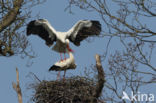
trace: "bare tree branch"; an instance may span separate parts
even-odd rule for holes
[[[100,56],[106,61],[102,61],[103,65],[109,66],[105,73],[105,79],[106,79],[104,88],[103,93],[103,100],[107,102],[117,103],[122,102],[126,103],[126,101],[122,100],[122,92],[131,90],[136,94],[141,87],[147,87],[147,84],[155,84],[156,82],[155,75],[156,77],[156,68],[154,63],[155,57],[154,51],[156,50],[156,42],[155,40],[156,36],[156,32],[154,28],[154,22],[156,14],[156,0],[92,0],[94,1],[86,0],[69,0],[69,4],[65,10],[69,10],[69,12],[73,12],[72,6],[77,7],[83,10],[91,12],[97,13],[97,16],[101,17],[101,23],[103,23],[103,30],[100,37],[104,37],[108,36],[115,40],[118,46],[116,48],[115,53],[109,52],[111,53],[109,56],[108,46],[106,45],[104,53]],[[110,44],[114,44],[113,39]]]
[[[18,103],[23,103],[22,96],[22,94],[19,81],[19,73],[17,67],[16,69],[16,79],[17,83],[12,82],[14,83],[12,83],[13,88],[16,92],[18,97]]]
[[[101,64],[101,60],[99,55],[98,54],[95,56],[96,62],[96,66],[98,73],[98,81],[96,85],[96,90],[94,96],[97,98],[100,96],[105,82],[105,79],[104,70]]]
[[[27,57],[31,58],[35,57],[35,55],[27,38],[25,34],[25,29],[27,24],[27,20],[29,20],[31,16],[32,8],[33,7],[42,3],[46,1],[47,0],[0,0],[0,9],[1,7],[0,14],[0,56],[5,56],[9,57],[13,55],[21,54],[21,56],[22,58],[27,56]],[[37,18],[37,13],[36,16]]]
[[[0,32],[1,32],[15,21],[16,18],[18,13],[21,13],[19,11],[24,0],[14,0],[13,3],[13,7],[3,18],[0,22]]]

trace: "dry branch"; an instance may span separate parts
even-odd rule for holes
[[[19,103],[23,103],[22,100],[22,94],[19,82],[19,73],[17,67],[16,69],[16,78],[17,84],[13,82],[12,85],[18,96],[18,101]]]
[[[0,20],[0,32],[1,32],[10,25],[14,22],[17,16],[17,14],[18,14],[23,2],[25,1],[23,0],[14,0],[13,3],[13,7],[3,18],[1,22]]]
[[[100,96],[104,85],[105,79],[104,71],[102,70],[104,70],[101,64],[101,60],[99,55],[98,54],[95,56],[96,62],[96,66],[98,73],[98,82],[97,82],[94,96],[97,98]]]
[[[35,54],[31,45],[27,39],[26,35],[25,34],[26,27],[27,23],[27,21],[33,17],[37,18],[38,16],[37,14],[33,16],[31,15],[32,11],[32,7],[36,6],[46,1],[47,0],[0,0],[0,37],[0,56],[10,57],[11,56],[15,55],[20,54],[22,58],[26,57],[26,56],[30,58],[34,58],[35,56]]]

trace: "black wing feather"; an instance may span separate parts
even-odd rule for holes
[[[47,30],[41,25],[37,25],[39,26],[35,25],[35,20],[34,20],[30,22],[29,23],[27,26],[27,36],[29,36],[31,34],[37,35],[42,38],[42,39],[46,41],[46,45],[50,46],[51,45],[52,45],[55,40],[56,42],[56,36],[54,40],[51,40],[51,38],[49,38],[49,34]]]
[[[54,65],[50,67],[49,71],[54,71],[52,70],[58,71],[59,71],[59,70],[61,67]]]
[[[92,21],[92,26],[90,27],[85,27],[81,28],[76,36],[75,40],[73,42],[71,38],[69,38],[71,42],[72,41],[76,46],[80,46],[80,42],[90,36],[99,35],[101,31],[101,25],[99,21],[92,20],[91,23]]]

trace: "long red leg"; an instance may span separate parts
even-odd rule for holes
[[[70,48],[69,44],[67,44],[67,48],[69,51],[70,52],[75,52]]]
[[[59,71],[57,76],[57,80],[61,79],[60,78],[60,71]]]
[[[65,77],[66,71],[65,69],[63,77],[63,81],[65,81]]]
[[[62,57],[62,53],[60,53],[61,61],[63,61]]]
[[[66,60],[66,55],[64,51],[64,60]]]

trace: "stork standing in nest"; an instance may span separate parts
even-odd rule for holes
[[[75,69],[76,67],[75,60],[73,55],[72,52],[67,49],[68,55],[69,53],[69,58],[68,58],[65,60],[60,62],[60,61],[55,63],[54,65],[50,67],[49,71],[59,71],[58,75],[57,76],[57,81],[60,77],[60,71],[63,71],[64,70],[63,80],[65,80],[65,76],[67,68],[68,69]]]

